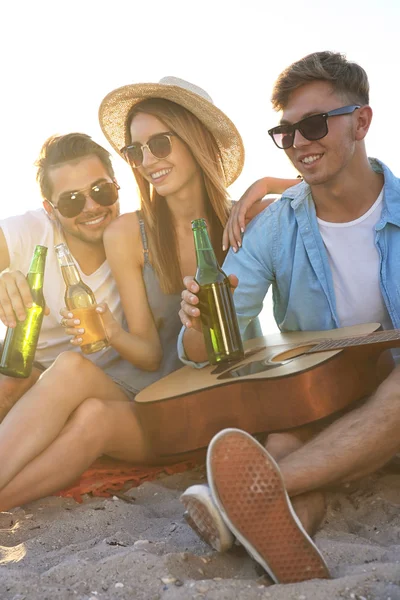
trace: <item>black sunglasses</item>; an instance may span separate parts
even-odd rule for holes
[[[60,194],[57,205],[55,205],[49,201],[53,208],[59,211],[60,214],[64,217],[70,218],[78,216],[83,210],[86,203],[86,197],[88,196],[98,204],[102,206],[110,206],[116,203],[118,199],[118,191],[120,188],[116,182],[104,182],[92,185],[89,189],[72,192],[67,192]]]
[[[144,156],[143,153],[144,148],[147,148],[150,153],[157,159],[162,159],[168,157],[172,151],[172,147],[171,136],[177,135],[172,132],[166,132],[164,133],[156,134],[149,139],[147,143],[142,145],[138,142],[123,147],[120,151],[124,156],[127,162],[134,168],[140,167],[143,163]]]
[[[303,119],[294,124],[282,125],[270,129],[268,133],[272,138],[276,146],[281,149],[287,149],[293,146],[296,129],[298,130],[304,138],[310,141],[314,141],[324,138],[328,133],[328,125],[327,121],[329,117],[344,115],[353,113],[356,109],[360,108],[360,105],[348,105],[331,111],[310,116]]]

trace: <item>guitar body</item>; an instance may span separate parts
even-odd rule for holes
[[[240,363],[209,366],[202,369],[183,367],[142,390],[135,398],[136,413],[150,440],[154,452],[161,456],[180,454],[206,447],[216,432],[228,427],[236,427],[251,433],[279,431],[296,427],[319,420],[344,408],[351,403],[372,393],[391,371],[394,365],[391,353],[378,344],[368,344],[337,350],[297,355],[321,340],[338,340],[352,336],[366,336],[380,329],[380,324],[366,324],[329,331],[274,334],[248,341],[245,346],[246,356]]]

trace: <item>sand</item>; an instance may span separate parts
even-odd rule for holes
[[[108,599],[163,600],[208,600],[239,599],[269,600],[370,599],[400,600],[400,465],[393,466],[357,483],[329,491],[327,516],[315,540],[324,555],[333,576],[333,580],[317,580],[291,585],[272,585],[260,567],[238,546],[224,555],[216,554],[194,534],[183,519],[183,508],[177,498],[188,485],[205,481],[204,469],[199,467],[194,470],[145,483],[125,493],[134,500],[132,504],[115,497],[108,499],[87,497],[82,505],[71,499],[51,497],[0,515],[0,600],[104,600]]]

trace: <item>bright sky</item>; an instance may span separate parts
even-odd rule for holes
[[[2,200],[0,218],[40,206],[33,164],[44,140],[53,133],[85,132],[109,149],[98,125],[97,112],[101,100],[112,89],[132,82],[154,82],[167,75],[181,77],[206,89],[216,103],[236,124],[243,137],[246,150],[246,162],[242,175],[230,189],[231,196],[236,199],[256,179],[265,175],[292,176],[294,172],[284,153],[275,148],[266,130],[278,122],[278,117],[271,109],[269,100],[274,78],[290,63],[313,51],[329,49],[342,52],[363,66],[369,75],[374,119],[366,142],[369,154],[380,158],[399,173],[397,148],[399,132],[398,107],[400,94],[399,69],[399,43],[400,1],[393,0],[337,0],[333,2],[318,0],[277,2],[269,0],[143,0],[63,0],[22,0],[3,3],[0,15],[2,26],[0,49],[2,58],[1,129]],[[122,210],[127,211],[137,207],[132,174],[117,155],[114,164],[121,189]]]

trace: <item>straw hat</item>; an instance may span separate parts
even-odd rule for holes
[[[109,93],[102,101],[99,110],[100,125],[105,136],[114,149],[120,154],[120,150],[125,144],[125,126],[128,113],[133,106],[143,100],[150,98],[163,98],[174,102],[186,108],[198,118],[213,135],[218,145],[221,155],[227,186],[233,183],[241,173],[244,161],[244,147],[240,134],[230,119],[219,109],[214,105],[210,96],[201,88],[184,80],[174,77],[165,77],[158,83],[144,83],[132,84],[121,87]]]

